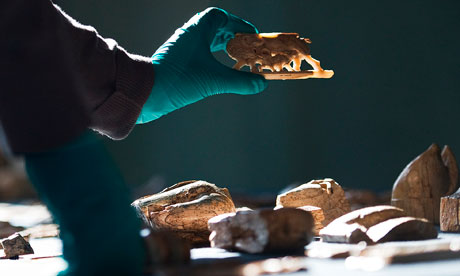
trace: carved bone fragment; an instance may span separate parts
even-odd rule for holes
[[[227,249],[231,249],[250,253],[273,252],[295,251],[301,249],[312,240],[313,219],[310,213],[299,209],[291,208],[283,208],[276,210],[271,210],[267,209],[252,211],[241,211],[234,213],[217,216],[208,221],[209,229],[212,231],[210,236],[211,246]]]
[[[213,184],[203,181],[186,181],[174,185],[154,195],[146,196],[136,200],[132,204],[144,220],[155,230],[169,230],[174,232],[179,236],[187,240],[196,245],[208,242],[209,231],[207,227],[207,221],[211,218],[220,214],[235,212],[235,207],[227,188],[220,188]]]
[[[349,212],[350,212],[350,207],[347,200],[346,200],[344,192],[340,185],[330,178],[328,178],[321,180],[313,180],[309,182],[277,196],[277,201],[276,203],[277,207],[300,207],[308,205],[312,206],[316,206],[322,209],[324,215],[323,226],[325,226],[335,219]]]
[[[237,33],[234,38],[227,43],[227,52],[229,56],[237,62],[233,68],[240,70],[244,66],[248,66],[252,72],[262,74],[267,79],[294,79],[317,78],[331,78],[335,72],[328,70],[323,70],[320,65],[320,62],[311,57],[309,45],[312,42],[307,38],[302,38],[296,33],[263,33],[257,34],[241,33]],[[301,63],[304,60],[312,66],[313,70],[307,71],[301,71]],[[263,71],[265,68],[271,72]]]
[[[416,217],[421,217],[439,225],[440,201],[441,197],[452,194],[458,187],[458,170],[457,163],[453,154],[449,147],[445,146],[442,152],[437,144],[432,144],[428,149],[409,163],[399,176],[395,182],[393,188],[391,203],[394,206],[404,209],[408,215]]]

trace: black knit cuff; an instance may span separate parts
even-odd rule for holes
[[[118,140],[126,138],[133,128],[144,104],[149,96],[153,85],[154,77],[153,66],[150,58],[129,54],[119,47],[116,53],[116,58],[117,68],[116,73],[115,92],[100,106],[91,114],[91,123],[90,128],[113,139]]]

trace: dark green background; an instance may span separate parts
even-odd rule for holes
[[[209,6],[219,6],[255,24],[261,32],[281,31],[296,32],[313,40],[311,54],[322,62],[323,68],[335,70],[335,76],[329,80],[271,81],[267,90],[256,96],[223,95],[213,97],[182,109],[149,124],[137,127],[125,141],[106,141],[130,185],[140,185],[153,178],[161,185],[169,185],[184,179],[204,179],[235,191],[245,191],[256,193],[264,191],[275,192],[294,181],[307,181],[313,178],[332,177],[344,186],[388,190],[405,165],[433,142],[452,145],[454,153],[460,153],[460,132],[457,124],[460,113],[460,56],[459,51],[460,1],[266,1],[258,0],[192,1],[102,0],[88,1],[66,0],[57,2],[70,14],[83,23],[94,25],[101,35],[114,38],[130,52],[150,56],[172,33],[195,13]]]

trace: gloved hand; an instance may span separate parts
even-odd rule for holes
[[[204,11],[195,15],[158,49],[154,54],[152,58],[155,74],[155,81],[151,93],[142,110],[137,123],[145,123],[156,119],[168,113],[209,96],[224,93],[234,93],[244,95],[254,94],[266,89],[267,81],[260,75],[235,70],[223,65],[213,57],[212,52],[224,50],[228,41],[238,32],[249,33],[258,33],[257,29],[251,24],[219,8],[209,8]]]

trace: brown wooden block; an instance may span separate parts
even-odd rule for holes
[[[460,232],[460,212],[459,208],[460,196],[460,190],[455,193],[449,196],[443,197],[441,198],[440,209],[440,230],[446,232]]]
[[[310,213],[299,209],[291,208],[282,208],[277,210],[271,210],[241,211],[230,214],[224,214],[213,218],[208,221],[209,228],[211,232],[210,239],[212,247],[216,247],[252,253],[295,251],[301,249],[310,242],[313,236],[313,219]]]
[[[437,237],[437,232],[433,225],[425,219],[411,217],[407,217],[402,209],[391,206],[376,206],[374,207],[369,207],[353,211],[333,221],[326,227],[320,231],[320,235],[323,241],[328,242],[351,243],[358,243],[363,241],[369,244],[391,241],[431,239]]]
[[[432,144],[428,149],[409,163],[399,176],[395,182],[393,188],[391,205],[404,209],[408,215],[412,216],[425,218],[434,223],[439,225],[440,201],[441,197],[452,194],[458,187],[458,170],[457,163],[453,154],[449,147],[445,146],[442,152],[436,144]]]
[[[346,198],[344,191],[339,184],[330,178],[319,180],[313,180],[277,196],[277,201],[276,203],[277,207],[301,207],[306,205],[320,207],[323,211],[324,219],[321,223],[325,226],[335,219],[349,212],[350,212],[350,207]]]
[[[366,232],[368,236],[374,243],[378,243],[392,241],[402,241],[419,240],[432,239],[437,237],[437,231],[432,224],[425,219],[410,217],[400,217],[386,220],[375,225],[369,228]]]
[[[132,204],[136,209],[141,217],[155,230],[166,230],[175,232],[180,237],[188,241],[194,245],[205,245],[209,243],[208,237],[210,233],[207,226],[208,219],[221,214],[235,212],[235,207],[227,188],[220,188],[213,184],[203,181],[186,181],[174,185],[154,195],[146,196],[136,200]]]
[[[323,241],[327,242],[356,243],[363,241],[370,243],[374,243],[366,234],[367,230],[371,227],[381,222],[394,218],[405,216],[404,210],[391,206],[382,205],[380,206],[368,207],[353,211],[342,216],[336,219],[326,227],[320,231],[320,235]]]
[[[2,245],[4,250],[5,258],[13,258],[17,257],[21,255],[34,254],[34,252],[32,248],[28,242],[18,233],[15,233],[7,238],[0,241]]]

